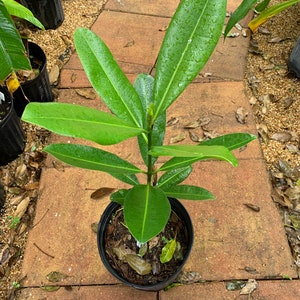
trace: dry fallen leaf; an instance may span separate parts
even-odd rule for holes
[[[21,201],[17,207],[15,212],[14,215],[14,216],[19,218],[20,218],[20,220],[26,211],[28,207],[30,201],[30,197],[27,197]]]
[[[93,100],[96,99],[96,94],[94,90],[90,88],[82,88],[78,89],[75,89],[76,93],[81,96],[87,99]]]
[[[175,117],[170,118],[167,122],[166,125],[167,126],[173,126],[179,122],[179,119]]]
[[[115,189],[116,188],[103,187],[101,188],[100,188],[95,191],[91,194],[91,198],[95,200],[99,200],[112,193]]]
[[[248,115],[248,111],[246,111],[246,109],[242,107],[239,107],[236,112],[235,114],[236,118],[239,123],[244,124],[246,123],[246,119]]]
[[[289,132],[276,132],[278,133],[274,133],[270,138],[273,140],[278,141],[284,143],[285,143],[291,140],[292,136]]]
[[[254,279],[249,279],[246,284],[242,289],[240,293],[240,295],[248,295],[252,293],[256,288],[257,290],[258,285],[257,281]]]
[[[171,144],[177,143],[184,140],[186,137],[185,133],[181,133],[171,138],[170,141]]]

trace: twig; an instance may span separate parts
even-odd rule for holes
[[[49,207],[44,214],[38,222],[32,226],[32,229],[38,225],[44,218],[48,212],[49,211]]]
[[[44,254],[52,258],[56,258],[55,257],[49,254],[43,250],[35,243],[32,244],[40,251]]]

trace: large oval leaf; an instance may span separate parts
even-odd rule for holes
[[[114,174],[118,173],[125,174],[129,174],[142,173],[143,171],[130,163],[120,158],[114,154],[92,147],[82,145],[74,144],[52,144],[45,147],[44,150],[45,152],[49,153],[58,159],[68,164],[78,167],[86,169],[96,170]]]
[[[125,223],[128,227],[129,230],[136,240],[143,244],[160,233],[166,224],[170,216],[171,208],[169,201],[163,191],[157,188],[155,188],[149,185],[139,185],[132,188],[127,194],[124,203],[124,215]]]
[[[194,145],[169,145],[167,146],[160,146],[154,147],[148,152],[152,155],[157,156],[168,156],[181,157],[184,159],[190,157],[201,159],[212,159],[223,160],[228,162],[237,167],[238,162],[234,155],[224,146],[204,146],[198,145],[200,146]]]
[[[154,93],[154,120],[170,106],[173,101],[181,94],[186,87],[196,76],[205,65],[216,46],[221,34],[226,12],[226,0],[182,0],[175,14],[172,19],[164,39],[158,58],[156,66]]]
[[[140,98],[131,84],[113,57],[110,51],[103,41],[93,32],[84,28],[79,28],[75,30],[74,38],[75,46],[81,62],[89,80],[96,91],[113,113],[117,115],[120,118],[140,127],[144,124],[143,118],[144,114]]]
[[[281,3],[275,4],[272,6],[262,11],[260,15],[252,20],[248,25],[250,29],[254,32],[258,29],[258,27],[269,19],[269,18],[273,17],[282,11],[286,9],[295,4],[300,2],[300,0],[289,0]]]
[[[224,36],[226,37],[233,26],[246,16],[252,7],[258,0],[243,0],[241,4],[239,6],[233,13],[230,18],[227,24],[225,29]]]
[[[26,55],[25,49],[18,31],[15,26],[12,19],[2,1],[0,3],[0,55],[1,59],[0,78],[0,83],[6,79],[10,73],[14,70],[18,70],[22,69],[26,70],[30,70],[31,68],[30,62]]]
[[[205,189],[197,186],[185,185],[177,185],[164,190],[168,197],[178,198],[176,199],[196,200],[206,200],[215,199],[214,195],[212,193]]]
[[[233,134],[228,134],[220,136],[201,142],[200,145],[209,145],[207,146],[213,145],[217,145],[226,147],[230,151],[235,149],[240,148],[246,145],[257,138],[255,135],[246,133],[231,133]]]
[[[168,189],[168,188],[176,185],[180,183],[188,177],[192,171],[192,167],[191,166],[187,166],[187,167],[177,169],[173,169],[165,173],[159,178],[158,183],[158,187],[159,187],[164,190]]]
[[[14,0],[3,0],[3,2],[6,8],[10,15],[27,20],[29,22],[41,29],[44,29],[44,27],[42,23],[38,20],[28,8],[22,5],[16,1]]]
[[[104,145],[109,145],[118,143],[130,137],[135,136],[143,132],[143,128],[138,128],[110,114],[94,109],[82,106],[72,104],[60,103],[37,103],[31,102],[26,107],[22,116],[22,120],[38,125],[56,133],[66,136],[81,138],[95,142]]]

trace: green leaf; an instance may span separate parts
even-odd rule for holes
[[[49,153],[61,161],[74,166],[86,169],[96,170],[116,174],[114,173],[129,174],[139,173],[144,172],[138,168],[130,163],[120,158],[114,154],[92,147],[82,145],[68,144],[52,144],[45,147],[44,150],[45,152]]]
[[[270,2],[270,0],[263,0],[263,1],[259,3],[259,4],[255,6],[255,12],[259,13],[263,11],[268,6]]]
[[[209,146],[213,145],[217,145],[226,147],[228,150],[232,151],[232,150],[240,148],[246,145],[252,141],[256,139],[256,136],[251,134],[245,133],[231,133],[233,134],[229,134],[216,137],[212,139],[201,142],[200,145],[205,145]]]
[[[226,26],[224,33],[224,37],[226,37],[233,26],[246,16],[251,9],[253,5],[258,1],[256,0],[243,0],[241,4],[239,6],[233,13],[230,18]]]
[[[6,8],[10,15],[23,19],[27,20],[28,21],[37,27],[41,29],[44,29],[44,27],[42,23],[36,18],[34,16],[32,12],[27,8],[16,1],[14,0],[2,0]]]
[[[124,215],[125,223],[133,236],[137,240],[141,243],[145,243],[160,233],[165,226],[170,216],[171,208],[169,201],[163,191],[149,185],[138,185],[131,189],[126,196],[124,204]]]
[[[185,185],[178,185],[176,186],[171,187],[168,189],[164,190],[168,197],[171,197],[179,199],[194,200],[204,200],[215,199],[215,197],[207,190],[203,188],[197,186]]]
[[[173,257],[174,253],[176,249],[176,239],[170,239],[167,244],[162,248],[162,252],[160,256],[160,262],[162,263],[166,263],[170,261]]]
[[[222,160],[226,161],[230,163],[234,166],[238,166],[238,162],[234,155],[225,147],[221,146],[206,146],[198,145],[200,146],[194,145],[169,145],[167,146],[160,146],[154,147],[148,152],[152,155],[157,156],[168,156],[181,157],[185,158],[190,157],[198,158],[198,160],[209,159],[213,159]]]
[[[159,178],[158,183],[158,187],[164,190],[169,188],[180,183],[188,177],[192,171],[192,167],[188,166],[186,167],[177,169],[173,169],[170,171],[165,173]]]
[[[118,173],[114,174],[115,173],[110,173],[110,175],[123,182],[131,185],[138,185],[139,183],[138,179],[135,174],[122,174]]]
[[[123,206],[124,204],[125,199],[128,192],[129,191],[125,189],[121,189],[117,191],[110,196],[110,200],[119,204]]]
[[[62,135],[86,139],[104,145],[109,145],[118,143],[126,139],[137,135],[143,132],[143,128],[137,128],[113,115],[94,109],[73,104],[59,103],[37,103],[31,102],[26,107],[21,120],[35,124]]]
[[[89,30],[84,28],[77,28],[74,35],[74,40],[77,52],[87,76],[93,87],[113,113],[122,119],[136,126],[141,127],[144,123],[143,117],[144,115],[143,107],[140,99],[135,90],[113,57],[110,51],[105,44],[96,34]]]
[[[0,1],[0,57],[1,62],[0,75],[0,83],[5,80],[12,71],[21,69],[26,70],[30,70],[31,68],[30,62],[26,54],[25,48],[23,44],[20,36],[18,31],[15,26],[12,19],[2,1]]]
[[[272,6],[267,9],[263,10],[260,15],[251,21],[248,25],[250,29],[254,32],[256,31],[259,26],[265,22],[270,18],[273,17],[282,11],[290,7],[295,4],[300,2],[300,0],[288,0],[290,1],[285,1],[281,3],[276,4]]]
[[[172,104],[175,99],[179,96],[205,65],[216,46],[221,34],[226,11],[226,0],[197,0],[193,1],[185,0],[181,0],[179,6],[170,23],[160,50],[156,67],[154,91],[154,120]]]

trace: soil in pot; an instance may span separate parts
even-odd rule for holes
[[[13,94],[14,100],[14,105],[18,116],[21,117],[22,114],[26,106],[29,102],[52,102],[54,99],[50,83],[46,65],[47,63],[46,57],[44,52],[36,43],[28,42],[28,51],[31,64],[32,68],[32,71],[18,71],[17,75],[21,85]]]
[[[109,263],[120,275],[123,278],[135,287],[140,286],[148,286],[155,285],[167,280],[175,274],[178,274],[188,253],[191,247],[191,239],[183,221],[172,211],[170,218],[164,230],[157,236],[142,246],[138,247],[135,239],[129,232],[125,225],[124,221],[123,210],[119,208],[113,215],[105,231],[104,240],[106,256]],[[160,258],[163,249],[169,241],[176,239],[176,249],[170,261],[165,263],[161,263]],[[135,268],[139,269],[139,272],[144,272],[148,273],[143,275],[138,274]]]

